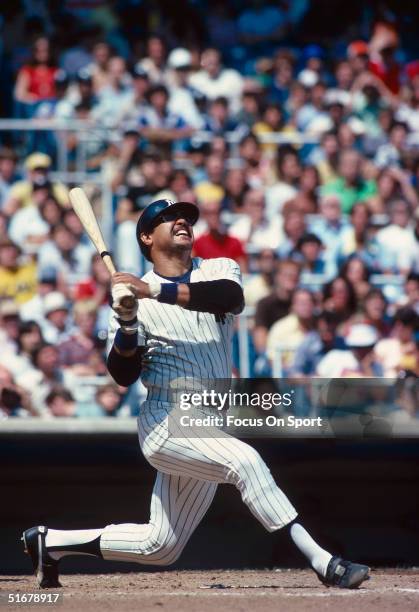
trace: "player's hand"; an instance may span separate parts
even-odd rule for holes
[[[149,285],[135,276],[131,274],[123,272],[116,272],[112,277],[112,285],[118,284],[122,284],[128,287],[130,291],[134,294],[137,299],[150,298],[150,294]]]
[[[123,298],[128,296],[132,297],[133,293],[130,288],[126,284],[122,283],[114,283],[111,291],[112,297],[112,307],[122,321],[131,321],[137,318],[138,306],[138,300],[134,300],[134,304],[132,308],[127,308],[123,306]]]

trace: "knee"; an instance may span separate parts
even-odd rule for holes
[[[180,543],[174,532],[172,532],[166,536],[168,537],[160,536],[153,539],[147,557],[148,564],[167,566],[173,564],[179,557],[184,547]]]

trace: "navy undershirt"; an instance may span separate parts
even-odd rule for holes
[[[165,276],[156,272],[154,273],[163,279],[178,283],[189,283],[190,281],[191,273],[193,269],[193,265],[187,272],[182,275],[173,277]]]

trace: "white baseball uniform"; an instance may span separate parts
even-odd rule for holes
[[[138,344],[147,348],[142,358],[141,380],[148,390],[147,400],[141,406],[138,424],[140,446],[149,463],[158,470],[151,502],[150,521],[145,524],[130,524],[108,525],[102,532],[100,546],[103,558],[138,562],[145,564],[167,565],[178,558],[189,538],[203,517],[214,496],[218,483],[229,483],[236,486],[249,509],[268,531],[275,531],[293,520],[298,514],[283,492],[278,488],[262,458],[251,446],[213,427],[207,427],[201,436],[191,436],[186,432],[178,437],[171,435],[168,416],[174,409],[170,389],[172,382],[181,379],[230,379],[232,371],[231,346],[234,316],[231,312],[223,316],[189,310],[177,305],[168,305],[152,299],[141,299],[139,305],[139,325]],[[191,272],[174,281],[188,283],[226,279],[242,284],[239,266],[232,260],[225,258],[206,260],[194,258]],[[161,283],[173,281],[150,271],[141,278],[146,282],[154,279]],[[119,325],[114,314],[110,326],[109,341],[111,346]]]

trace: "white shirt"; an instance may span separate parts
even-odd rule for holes
[[[388,267],[396,266],[398,270],[404,270],[413,268],[415,270],[419,268],[419,244],[415,237],[412,229],[408,227],[404,228],[394,224],[392,224],[378,231],[376,239],[382,253],[380,260],[384,268]]]
[[[235,69],[222,69],[216,78],[211,78],[207,72],[203,70],[193,74],[190,78],[190,84],[201,92],[210,100],[220,97],[226,97],[230,103],[230,109],[234,114],[240,110],[240,102],[243,86],[243,78]]]
[[[36,237],[47,236],[50,229],[49,225],[44,221],[36,205],[30,205],[20,209],[12,216],[8,232],[11,239],[26,253],[36,253],[42,245],[27,243],[28,237],[32,236]]]
[[[229,227],[229,233],[248,245],[259,249],[268,248],[276,250],[284,238],[281,221],[279,217],[274,217],[270,222],[265,220],[252,231],[251,220],[248,215],[243,215]]]
[[[265,194],[266,210],[266,214],[267,218],[271,219],[281,212],[284,204],[296,196],[298,192],[296,188],[284,182],[278,182],[266,190]]]
[[[335,349],[328,352],[321,360],[318,364],[316,372],[317,375],[326,378],[334,378],[347,377],[349,373],[352,377],[356,372],[360,372],[360,365],[351,350],[341,350]]]
[[[152,299],[142,299],[139,303],[138,318],[139,322],[138,345],[148,349],[142,358],[141,380],[148,391],[148,400],[170,402],[172,397],[170,391],[176,381],[187,379],[202,380],[230,379],[232,372],[232,339],[234,315],[230,313],[220,317],[210,313],[188,310],[180,306],[164,304]],[[240,268],[236,262],[227,258],[206,259],[193,258],[190,279],[182,281],[191,283],[224,279],[232,280],[242,286]],[[114,312],[111,317],[108,338],[108,350],[110,350],[119,325]],[[152,279],[162,283],[174,282],[157,275],[152,269],[141,278],[147,283]]]

